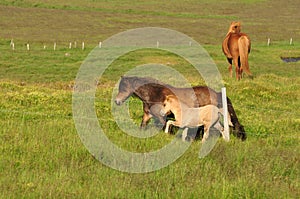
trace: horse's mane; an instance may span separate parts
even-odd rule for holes
[[[133,86],[138,87],[139,87],[146,84],[151,84],[165,87],[172,88],[174,87],[170,85],[163,82],[160,82],[159,80],[149,77],[145,77],[129,76],[123,76],[122,79],[123,80],[130,82]]]

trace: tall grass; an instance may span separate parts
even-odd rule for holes
[[[297,198],[299,194],[299,135],[299,114],[297,110],[299,106],[299,63],[282,64],[278,56],[272,54],[282,55],[282,48],[287,48],[287,52],[298,50],[296,46],[285,47],[280,45],[271,49],[262,45],[255,47],[250,57],[250,68],[255,75],[253,80],[246,77],[239,82],[228,77],[227,64],[219,53],[219,46],[205,46],[219,66],[230,97],[240,119],[248,134],[248,141],[242,142],[233,137],[228,144],[220,139],[210,154],[202,160],[197,157],[202,144],[198,141],[194,142],[185,154],[172,164],[160,170],[142,174],[123,173],[105,166],[95,159],[82,144],[73,123],[71,106],[72,80],[80,63],[79,58],[87,53],[78,50],[70,53],[72,57],[64,57],[65,49],[55,52],[51,51],[31,52],[22,51],[14,54],[9,51],[3,51],[5,57],[10,57],[12,61],[3,60],[1,69],[7,71],[7,77],[2,79],[0,84],[1,130],[1,193],[2,198],[37,197],[57,197],[162,198]],[[106,132],[108,137],[116,144],[129,151],[142,152],[160,148],[177,136],[160,133],[151,138],[143,139],[133,138],[120,131],[110,114],[111,104],[110,97],[120,75],[134,66],[155,61],[162,64],[173,63],[174,67],[180,70],[195,84],[199,83],[188,70],[188,64],[174,55],[163,51],[139,51],[130,53],[121,57],[113,63],[100,80],[97,90],[95,105],[97,113],[101,113],[98,120]],[[141,119],[142,109],[139,99],[129,98],[130,115],[138,127]],[[46,70],[42,67],[37,67],[44,62],[46,66],[57,62],[58,72],[55,67]],[[26,69],[36,68],[38,72],[35,77]],[[5,63],[9,63],[14,70],[6,70]],[[70,73],[65,73],[69,66],[73,68]],[[30,63],[30,66],[24,65],[19,63]],[[270,70],[272,64],[276,69]],[[61,57],[55,61],[55,56]]]

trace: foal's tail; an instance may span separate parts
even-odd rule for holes
[[[250,40],[246,37],[248,36],[241,36],[238,41],[239,52],[241,64],[242,69],[251,77],[253,77],[253,76],[249,68],[248,58],[248,54],[250,51],[251,45]]]

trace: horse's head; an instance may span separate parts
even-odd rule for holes
[[[241,29],[241,23],[239,22],[232,22],[229,29],[228,33],[240,33]]]
[[[120,105],[128,98],[133,94],[134,90],[134,89],[131,82],[129,77],[126,77],[122,76],[119,85],[119,90],[117,95],[115,99],[115,103],[118,105]]]
[[[166,98],[163,103],[163,107],[160,112],[162,116],[168,115],[174,108],[177,108],[175,107],[178,103],[177,104],[178,100],[176,97],[177,96],[172,95],[168,95],[167,97],[166,95]]]

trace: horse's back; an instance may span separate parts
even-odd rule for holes
[[[206,86],[195,86],[197,87],[193,87],[193,89],[196,95],[197,99],[197,103],[196,107],[200,107],[211,104],[217,106],[218,104],[218,95],[216,91]]]
[[[238,39],[239,41],[240,35],[238,34],[231,34],[231,35],[228,41],[228,47],[233,57],[235,52],[236,53],[237,53],[239,48],[238,43]]]

